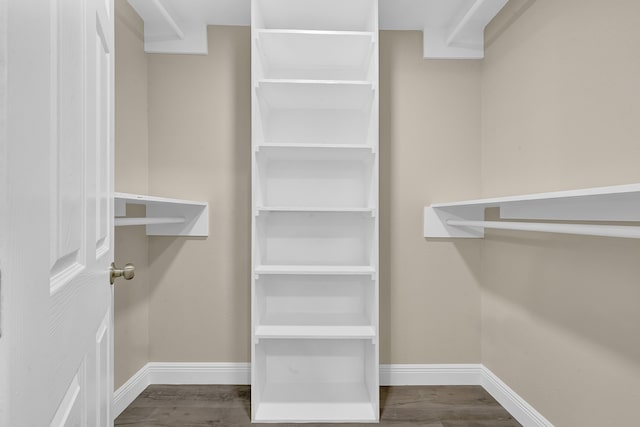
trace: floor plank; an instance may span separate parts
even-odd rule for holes
[[[351,427],[358,426],[429,427],[522,427],[485,390],[478,386],[404,386],[400,387],[381,387],[381,419],[379,424],[304,424],[305,427],[319,427],[334,426]],[[158,427],[199,427],[203,426],[230,427],[247,427],[252,425],[250,421],[250,386],[216,385],[151,385],[115,420],[115,426]],[[258,424],[264,426],[288,427],[301,424]]]

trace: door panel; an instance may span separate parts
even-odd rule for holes
[[[86,402],[86,387],[84,379],[84,362],[78,372],[73,378],[56,413],[53,418],[50,425],[52,427],[80,427],[87,426],[86,422],[87,418],[85,400]]]
[[[70,270],[77,273],[83,269],[78,267],[84,264],[84,255],[85,251],[83,235],[86,225],[86,219],[83,214],[85,178],[84,174],[85,166],[84,157],[86,140],[84,135],[85,127],[85,67],[87,53],[85,47],[86,40],[84,12],[84,0],[60,0],[53,8],[51,45],[52,53],[52,128],[53,162],[51,170],[52,222],[51,232],[52,254],[52,275],[62,275],[67,281],[59,282],[53,281],[53,291],[66,284],[75,274],[70,274]]]
[[[1,229],[6,231],[6,242],[0,242],[0,265],[2,269],[0,357],[0,372],[8,372],[0,381],[0,425],[13,427],[74,426],[112,426],[111,405],[113,391],[112,328],[112,289],[109,283],[109,266],[113,258],[113,4],[111,0],[3,0],[0,7],[6,7],[6,28],[0,29],[6,41],[7,90],[6,95],[7,146],[6,197],[0,193],[0,205],[6,213],[0,220]]]

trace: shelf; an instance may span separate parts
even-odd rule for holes
[[[258,152],[262,149],[284,150],[289,149],[310,150],[314,149],[333,150],[361,150],[367,153],[374,154],[374,147],[366,144],[342,144],[320,143],[263,143],[255,146],[255,151]]]
[[[263,265],[371,265],[373,251],[371,245],[373,237],[374,218],[369,216],[327,212],[282,212],[276,215],[263,215],[256,217],[257,241],[256,259]]]
[[[260,160],[285,160],[289,162],[300,161],[334,161],[357,160],[371,160],[374,153],[372,147],[368,145],[346,145],[334,144],[330,145],[318,144],[262,144],[255,147],[256,153]]]
[[[371,275],[375,274],[375,268],[372,266],[334,266],[312,265],[257,265],[254,270],[256,275]]]
[[[375,147],[378,131],[376,122],[372,121],[370,116],[372,105],[362,109],[277,109],[269,108],[265,102],[259,102],[259,113],[256,122],[261,124],[253,139],[256,147],[269,143],[277,143],[273,145],[309,145],[332,146]]]
[[[324,30],[349,31],[373,31],[377,22],[377,10],[374,3],[370,0],[261,0],[260,7],[254,10],[254,24],[260,28],[277,29]]]
[[[256,30],[256,40],[260,50],[263,73],[265,78],[274,79],[355,80],[367,81],[369,76],[369,67],[374,47],[374,33],[370,32],[282,30],[263,30]]]
[[[640,184],[614,186],[504,197],[435,204],[425,208],[424,215],[424,236],[439,238],[483,238],[485,228],[490,228],[570,234],[617,237],[640,238],[640,226],[588,224],[512,222],[502,221],[484,221],[484,212],[486,208],[500,208],[500,219],[518,220],[555,221],[602,221],[613,222],[640,221]]]
[[[265,102],[271,109],[301,109],[322,110],[326,109],[347,110],[361,110],[369,106],[373,98],[373,85],[369,82],[361,81],[314,80],[263,79],[258,81],[256,89],[259,98]]]
[[[304,384],[287,383],[283,384],[271,383],[266,386],[264,392],[264,397],[257,408],[255,420],[263,422],[286,422],[290,423],[301,422],[366,422],[378,420],[366,386],[362,383],[333,383],[327,384],[319,382],[311,384]]]
[[[334,207],[290,207],[287,206],[283,207],[257,207],[257,215],[264,213],[298,212],[317,213],[344,213],[348,214],[353,213],[368,213],[374,216],[375,212],[373,208],[366,208]]]
[[[374,192],[374,179],[375,157],[371,150],[358,148],[331,149],[312,147],[302,149],[298,147],[261,147],[256,154],[256,171],[258,178],[257,206],[268,207],[290,208],[292,211],[306,208],[310,211],[321,207],[327,210],[366,209],[371,207],[376,196]]]
[[[375,329],[363,315],[335,314],[329,316],[321,314],[314,315],[310,314],[289,314],[276,316],[272,314],[265,317],[260,324],[256,326],[255,336],[260,339],[301,338],[315,338],[362,339],[375,337]]]
[[[261,397],[254,407],[255,420],[266,421],[310,422],[315,421],[373,421],[378,413],[378,378],[377,353],[376,346],[371,339],[264,339],[255,345],[255,362],[253,366],[260,378],[260,382],[252,387],[252,392]]]
[[[146,234],[156,236],[192,236],[204,237],[208,236],[208,203],[192,201],[126,193],[114,193],[115,226],[146,225]],[[126,206],[131,204],[146,205],[146,216],[142,218],[126,218]]]

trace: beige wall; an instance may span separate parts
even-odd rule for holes
[[[150,55],[149,64],[150,193],[207,201],[211,204],[210,235],[207,239],[156,237],[150,239],[150,359],[156,361],[246,362],[250,360],[250,160],[250,32],[248,27],[210,27],[208,56]],[[382,363],[435,363],[480,362],[479,242],[425,242],[422,236],[422,208],[427,202],[479,196],[480,154],[480,62],[423,61],[420,32],[382,32],[381,37],[381,350]]]
[[[150,193],[171,197],[208,201],[210,205],[210,232],[208,238],[150,237],[151,286],[150,291],[150,355],[152,361],[245,362],[250,361],[250,313],[251,159],[250,32],[248,27],[209,27],[209,54],[205,56],[195,55],[149,55]]]
[[[545,191],[640,182],[640,78],[640,30],[640,3],[634,0],[607,2],[595,0],[537,0],[508,28],[491,28],[487,31],[502,34],[487,48],[482,80],[482,189],[485,196]],[[482,362],[558,427],[637,426],[637,405],[640,400],[640,264],[638,258],[640,243],[632,240],[489,231],[483,243]],[[509,19],[497,19],[493,26],[503,25]]]
[[[115,118],[115,191],[144,194],[148,193],[148,142],[147,119],[147,61],[143,45],[143,22],[125,0],[116,0],[116,40],[115,77],[116,81]],[[127,380],[149,361],[148,302],[148,246],[143,227],[115,228],[115,260],[118,267],[132,261],[136,267],[136,277],[128,282],[118,281],[114,288],[114,319],[115,323],[114,340],[114,385],[116,389]],[[127,211],[129,215],[144,216],[144,207]]]
[[[381,278],[380,310],[381,320],[381,363],[478,363],[480,359],[479,285],[481,241],[426,241],[423,237],[423,207],[429,203],[479,197],[480,190],[480,61],[424,61],[422,54],[422,33],[415,31],[383,31],[380,35],[380,228]]]

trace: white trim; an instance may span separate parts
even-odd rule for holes
[[[380,365],[380,384],[387,386],[414,385],[479,385],[480,381],[482,365],[478,364],[391,364],[389,365]]]
[[[482,366],[481,380],[480,385],[499,403],[519,422],[525,427],[554,427],[553,424],[538,412],[511,388],[486,367]]]
[[[513,390],[482,364],[390,364],[380,366],[380,385],[386,386],[411,385],[480,385],[520,423],[525,427],[553,427],[553,424],[546,419]],[[114,418],[121,414],[148,385],[155,384],[250,384],[250,363],[173,363],[149,362],[114,393],[113,410]]]
[[[114,392],[112,408],[113,417],[114,419],[122,413],[150,384],[148,372],[148,364],[144,366],[126,382]]]
[[[250,363],[173,363],[149,362],[147,366],[150,384],[237,384],[248,385],[251,381],[251,370]]]

